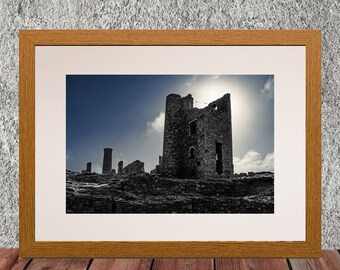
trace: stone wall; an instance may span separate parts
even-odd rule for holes
[[[169,177],[200,179],[230,178],[233,173],[232,147],[231,107],[229,94],[224,95],[223,97],[211,103],[203,109],[193,108],[193,99],[191,95],[184,97],[174,94],[169,94],[166,100],[166,108],[164,134],[163,155],[161,169],[162,174]],[[218,145],[219,144],[221,150],[219,153],[220,161],[218,171],[216,157]]]
[[[221,98],[211,103],[205,108],[203,109],[204,133],[205,153],[203,163],[204,161],[205,178],[208,179],[222,177],[230,178],[233,174],[233,160],[232,137],[231,109],[230,94],[226,94]],[[216,170],[216,160],[217,142],[221,145],[222,149],[221,156],[221,171],[219,174]]]
[[[162,173],[167,176],[171,177],[175,177],[179,174],[178,170],[179,170],[177,161],[179,160],[179,147],[178,143],[179,131],[180,131],[178,123],[181,121],[181,116],[178,112],[180,111],[182,107],[181,96],[176,94],[171,94],[166,97],[166,105],[165,116],[164,131],[163,148]]]
[[[67,213],[273,213],[274,209],[274,174],[259,175],[252,177],[243,177],[233,180],[210,180],[188,179],[179,179],[167,178],[156,176],[141,175],[131,176],[85,174],[81,175],[68,176],[67,187]]]
[[[124,167],[123,169],[123,173],[124,175],[128,175],[144,173],[144,163],[138,160],[137,160]]]

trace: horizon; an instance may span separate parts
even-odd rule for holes
[[[235,173],[245,172],[274,171],[274,75],[269,75],[67,75],[66,80],[67,111],[66,116],[66,131],[67,145],[66,168],[71,171],[80,172],[86,169],[86,162],[92,162],[92,172],[101,173],[104,148],[113,148],[112,161],[112,168],[117,170],[117,164],[121,159],[125,166],[136,160],[144,162],[145,171],[150,172],[158,163],[158,157],[163,153],[163,135],[165,102],[166,96],[171,93],[185,96],[190,93],[194,100],[194,107],[201,108],[227,93],[231,94],[233,145],[233,160]]]

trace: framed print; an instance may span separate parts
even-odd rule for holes
[[[317,30],[186,31],[81,30],[21,30],[20,35],[20,219],[20,256],[31,257],[318,257],[321,253],[321,33]]]

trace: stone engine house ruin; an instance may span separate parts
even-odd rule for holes
[[[144,173],[144,163],[138,160],[137,160],[124,167],[123,170],[123,174],[129,175],[132,174],[137,174]]]
[[[230,94],[226,94],[221,98],[209,104],[204,108],[201,109],[193,107],[194,100],[190,94],[185,97],[175,94],[169,94],[166,99],[166,105],[162,163],[161,161],[160,168],[161,174],[168,177],[179,178],[206,179],[230,178],[233,174],[232,128],[231,117],[231,109]]]

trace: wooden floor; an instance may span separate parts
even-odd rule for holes
[[[17,270],[51,270],[55,269],[68,270],[99,270],[97,269],[110,270],[112,269],[117,270],[171,270],[225,270],[327,270],[340,270],[340,256],[339,251],[333,250],[323,251],[321,259],[156,259],[151,259],[147,258],[143,259],[56,259],[46,259],[40,258],[34,259],[18,258],[18,249],[0,249],[0,270],[14,269]]]

